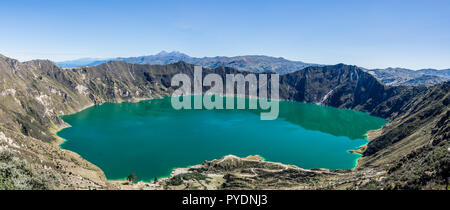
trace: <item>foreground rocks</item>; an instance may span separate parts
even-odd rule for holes
[[[307,190],[330,189],[360,189],[360,186],[370,182],[370,180],[380,180],[385,178],[386,173],[373,170],[368,170],[363,172],[359,172],[350,170],[342,170],[314,169],[308,170],[300,168],[296,166],[273,162],[265,161],[260,156],[251,156],[242,158],[230,155],[217,160],[205,161],[203,164],[192,166],[188,168],[175,169],[170,177],[161,179],[156,182],[149,183],[139,182],[134,184],[124,181],[114,182],[122,189],[159,190],[266,190],[270,189],[277,190]]]

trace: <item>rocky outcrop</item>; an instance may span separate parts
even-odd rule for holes
[[[306,170],[280,164],[267,163],[263,161],[233,158],[205,163],[197,170],[198,174],[174,176],[167,181],[182,189],[184,181],[212,176],[219,177],[214,181],[216,188],[231,189],[270,189],[375,188],[439,188],[443,186],[443,179],[448,173],[448,153],[445,149],[448,145],[448,125],[449,83],[428,87],[388,87],[363,70],[355,66],[339,64],[334,66],[309,67],[299,71],[280,76],[280,98],[287,100],[292,100],[363,111],[388,119],[390,123],[383,128],[380,135],[363,149],[364,157],[356,171],[343,171],[333,172]],[[107,181],[100,169],[84,160],[75,154],[61,149],[49,143],[60,141],[54,133],[67,125],[59,118],[59,115],[72,113],[92,105],[110,102],[133,101],[170,95],[174,91],[169,82],[174,74],[184,73],[193,78],[194,66],[183,62],[167,65],[140,65],[114,61],[91,67],[62,69],[50,61],[41,60],[22,63],[5,57],[0,57],[0,130],[1,148],[26,161],[36,173],[50,181],[46,186],[65,189],[114,188],[118,186]],[[219,67],[212,69],[204,68],[203,74],[215,72],[223,77],[229,73],[249,73],[226,67]],[[415,174],[406,185],[396,185],[396,180],[402,180],[408,170]],[[389,181],[386,174],[394,180]]]

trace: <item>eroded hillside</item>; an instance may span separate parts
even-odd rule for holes
[[[356,170],[329,171],[325,170],[305,170],[296,167],[262,161],[257,158],[245,158],[229,157],[205,163],[194,169],[180,170],[178,174],[153,186],[149,184],[141,184],[143,188],[189,189],[194,188],[235,189],[262,189],[385,188],[444,188],[444,177],[448,176],[448,123],[449,83],[428,87],[387,87],[370,75],[357,67],[340,64],[335,66],[310,67],[280,77],[280,98],[288,100],[294,100],[368,112],[373,115],[383,117],[392,121],[381,130],[381,134],[363,150],[364,157]],[[58,116],[79,111],[88,106],[109,102],[134,101],[171,95],[173,90],[170,86],[171,77],[177,73],[185,73],[192,77],[194,66],[183,62],[167,65],[141,65],[118,62],[108,62],[98,66],[69,69],[62,69],[49,61],[34,61],[22,63],[0,55],[0,150],[2,157],[0,168],[1,183],[8,188],[35,189],[47,188],[66,189],[112,189],[125,188],[127,186],[108,181],[100,169],[72,152],[60,149],[54,144],[60,141],[55,134],[60,129],[67,126]],[[219,67],[214,69],[204,69],[203,74],[214,72],[224,76],[228,73],[240,73],[236,69]],[[20,176],[8,177],[11,171],[20,172]],[[204,177],[216,177],[211,182]],[[200,184],[195,184],[196,179],[201,179]]]

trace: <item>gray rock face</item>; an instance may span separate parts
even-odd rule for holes
[[[67,125],[57,116],[78,111],[88,106],[105,102],[133,101],[170,95],[174,91],[170,84],[172,76],[178,73],[184,73],[193,78],[194,65],[183,62],[166,65],[143,65],[112,61],[97,66],[67,69],[62,69],[52,62],[44,60],[21,63],[16,60],[0,56],[0,130],[7,141],[0,142],[0,148],[16,151],[22,159],[27,159],[40,175],[47,177],[51,176],[60,181],[48,185],[55,188],[111,188],[100,170],[74,154],[56,148],[45,142],[54,142],[58,140],[54,133]],[[292,100],[363,111],[385,118],[391,121],[382,131],[380,135],[363,149],[364,158],[360,160],[359,172],[344,172],[349,182],[355,181],[353,173],[376,174],[372,176],[357,176],[365,179],[382,178],[383,174],[391,172],[389,176],[394,180],[381,182],[376,185],[385,188],[402,179],[407,170],[414,174],[407,185],[394,185],[393,189],[408,186],[415,188],[430,188],[441,187],[448,170],[444,167],[449,153],[442,152],[442,148],[448,148],[448,124],[446,120],[449,110],[449,82],[429,87],[386,86],[361,68],[342,64],[337,65],[308,67],[301,70],[280,76],[280,98],[287,100]],[[271,174],[287,178],[295,175],[299,170],[264,171],[258,179],[262,183],[270,184]],[[227,67],[218,67],[213,69],[205,68],[202,73],[217,73],[223,77],[230,73],[241,73],[246,74],[250,72]],[[420,182],[420,174],[427,162],[433,161],[433,165],[427,166],[428,173],[426,181]],[[358,178],[357,188],[368,188],[367,182]],[[326,180],[338,180],[333,174],[326,174]],[[306,180],[291,181],[287,185],[295,185]],[[237,184],[234,174],[227,178]],[[287,188],[296,188],[292,186],[283,186]],[[270,187],[261,185],[262,189]],[[215,171],[214,167],[207,170]],[[311,175],[308,171],[308,181]],[[251,186],[247,183],[241,186]],[[277,188],[271,185],[270,189]]]

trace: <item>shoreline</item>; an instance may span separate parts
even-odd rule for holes
[[[380,136],[385,125],[386,125],[390,122],[386,121],[388,122],[385,124],[380,128],[372,130],[367,131],[365,135],[364,135],[368,141],[367,143],[361,146],[356,150],[349,150],[350,153],[360,155],[360,157],[356,159],[356,163],[354,168],[351,169],[354,170],[360,167],[360,161],[363,157],[363,153],[367,147],[368,144],[375,139]]]
[[[51,131],[56,139],[56,141],[50,143],[54,145],[55,145],[59,147],[67,141],[69,141],[59,136],[57,134],[65,129],[72,127],[71,125],[66,122],[62,119],[62,116],[72,115],[78,113],[95,106],[104,104],[105,103],[115,103],[119,104],[124,103],[138,103],[142,101],[150,100],[155,99],[160,99],[165,97],[167,96],[162,96],[164,97],[152,98],[133,98],[130,100],[120,100],[116,102],[102,102],[101,104],[97,104],[93,103],[85,106],[79,110],[65,114],[59,115],[58,116],[64,123],[64,125],[59,127],[60,128],[53,129],[57,131]]]
[[[58,133],[64,130],[64,129],[72,127],[71,125],[66,122],[62,119],[62,116],[74,114],[95,106],[95,104],[93,103],[85,106],[80,109],[80,110],[72,112],[66,114],[58,115],[58,119],[59,117],[63,122],[64,124],[58,128],[54,129],[57,131],[52,132],[54,136],[56,139],[56,141],[52,142],[52,144],[57,146],[62,149],[60,146],[66,142],[67,140],[59,136]]]
[[[102,102],[101,104],[97,104],[93,103],[84,107],[77,111],[71,112],[66,114],[58,115],[58,117],[66,124],[59,128],[55,129],[57,131],[51,131],[54,135],[57,140],[50,144],[56,145],[59,149],[66,150],[66,149],[60,147],[68,140],[58,136],[58,133],[72,126],[63,120],[60,116],[71,115],[80,112],[92,107],[106,103],[114,103],[118,104],[125,103],[139,103],[139,102],[157,99],[162,99],[166,97],[173,97],[168,95],[152,98],[133,98],[129,100],[123,100]],[[381,128],[367,131],[364,135],[368,141],[365,145],[360,146],[358,150],[349,150],[350,153],[360,155],[360,157],[356,159],[355,167],[349,169],[353,171],[359,167],[359,161],[363,158],[362,154],[363,150],[362,150],[368,143],[381,134],[377,135],[381,131],[384,126],[384,124]],[[105,177],[106,181],[116,184],[121,184],[124,182],[128,182],[126,177],[117,179],[107,179],[106,175],[102,169],[96,165],[85,159],[80,155],[74,151],[68,150],[75,153],[88,162],[101,170]],[[179,174],[175,172],[178,170],[189,169],[200,164],[196,164],[183,167],[176,167],[172,168],[170,174],[167,176],[158,177],[159,181],[172,178],[175,173],[175,176]],[[261,158],[261,161],[267,161],[267,159],[257,154],[248,156],[249,157],[255,157],[257,156]],[[154,182],[152,181],[143,180],[136,183],[140,182],[144,184],[151,184]],[[302,103],[311,104],[319,106],[325,106],[325,105],[313,103],[301,102],[297,103]],[[277,101],[297,102],[298,101],[277,99]],[[243,98],[256,99],[260,98],[254,97],[245,97]],[[345,110],[349,110],[361,112],[361,111],[349,109],[342,109]],[[230,97],[232,96],[221,95],[219,96],[224,97]],[[363,112],[361,113],[366,113],[372,116],[369,112]],[[310,169],[305,169],[295,165],[297,167],[306,170]],[[385,119],[387,122],[385,125],[390,122]],[[333,108],[340,109],[335,107],[330,107]],[[330,170],[330,169],[323,168],[323,169]],[[240,97],[239,95],[234,97]],[[241,158],[247,158],[246,156]],[[289,163],[284,165],[290,165]]]

